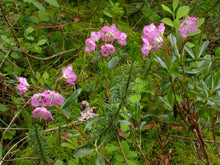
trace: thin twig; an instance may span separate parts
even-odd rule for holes
[[[122,147],[121,144],[119,137],[117,132],[116,131],[116,135],[118,143],[119,146],[121,151],[126,164],[127,165],[129,165],[126,157]]]

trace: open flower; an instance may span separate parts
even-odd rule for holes
[[[47,96],[49,100],[47,106],[50,107],[57,105],[55,104],[59,105],[63,105],[63,97],[58,93],[53,92],[55,91],[46,90],[42,93],[46,95],[47,95]]]
[[[19,84],[15,87],[20,91],[20,95],[24,94],[26,92],[29,85],[27,82],[26,78],[20,77],[18,78]]]
[[[75,82],[77,78],[77,75],[71,71],[73,70],[72,65],[67,66],[69,67],[63,68],[62,69],[64,79],[67,83],[71,85],[75,85]]]
[[[37,93],[39,94],[34,94],[32,98],[31,99],[31,105],[34,107],[46,107],[48,105],[49,99],[47,95],[42,93]]]
[[[36,107],[34,111],[32,111],[32,117],[34,118],[39,117],[45,120],[50,120],[48,119],[54,120],[54,118],[52,116],[51,112],[49,112],[46,108],[42,107],[38,107],[37,109]]]
[[[104,57],[106,57],[110,54],[108,53],[114,53],[115,51],[115,49],[113,45],[109,44],[106,44],[102,46],[100,52]]]
[[[196,24],[199,19],[198,17],[189,17],[185,19],[180,25],[178,29],[179,32],[182,38],[186,38],[187,37],[189,33],[196,33],[198,31],[197,24]]]
[[[145,59],[145,56],[148,55],[150,50],[154,52],[161,48],[163,41],[163,36],[162,38],[165,28],[164,23],[160,23],[160,24],[157,28],[154,23],[153,23],[149,25],[144,27],[143,30],[143,35],[142,39],[144,43],[141,50],[143,54],[144,54],[143,59]]]

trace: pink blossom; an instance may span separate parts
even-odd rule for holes
[[[182,38],[186,38],[187,37],[189,33],[196,33],[198,31],[197,24],[196,24],[199,19],[198,17],[189,17],[187,18],[181,23],[179,28],[178,29],[179,32]]]
[[[151,49],[151,48],[150,44],[148,40],[142,37],[142,39],[144,42],[144,43],[141,50],[144,55],[143,58],[145,61],[145,55],[146,57],[149,53]]]
[[[102,33],[102,38],[104,42],[112,42],[116,39],[119,39],[120,38],[120,34],[121,32],[116,28],[115,24],[113,24],[109,27],[110,26],[105,26],[100,30],[104,33]]]
[[[88,52],[94,51],[96,46],[95,41],[93,39],[89,38],[88,39],[87,38],[85,42],[86,46],[86,49],[84,49]]]
[[[104,57],[106,57],[110,54],[108,53],[114,53],[115,51],[115,49],[113,45],[109,44],[106,44],[102,46],[100,52]]]
[[[32,113],[33,117],[32,115],[33,118],[39,117],[45,120],[50,120],[48,119],[54,120],[54,118],[52,116],[51,112],[49,112],[46,108],[42,107],[37,107],[39,108],[35,108],[34,112],[33,110]]]
[[[39,106],[43,107],[46,107],[48,105],[49,101],[49,99],[47,95],[42,93],[37,93],[39,94],[34,94],[32,98],[31,99],[31,105],[34,107],[41,107]]]
[[[102,32],[100,31],[96,32],[91,32],[91,39],[96,42],[99,41],[99,40],[101,37],[102,36]]]
[[[156,51],[161,48],[163,41],[163,36],[162,38],[165,28],[164,23],[161,23],[157,28],[154,23],[153,23],[149,25],[144,27],[143,30],[143,34],[144,34],[142,38],[142,39],[144,42],[144,44],[141,50],[144,55],[143,59],[144,57],[145,59],[145,57],[149,52],[149,50]]]
[[[121,33],[119,37],[119,38],[118,42],[120,46],[126,46],[127,44],[126,40],[127,36],[127,34],[125,33]]]
[[[73,70],[72,65],[67,66],[69,67],[63,68],[62,69],[64,79],[67,83],[71,85],[75,85],[75,82],[77,78],[77,75],[73,72],[71,71]]]
[[[20,91],[20,95],[24,94],[26,92],[29,85],[27,82],[26,78],[20,77],[18,78],[19,84],[15,87]]]
[[[49,101],[47,105],[49,107],[55,106],[56,104],[59,105],[63,105],[63,97],[58,93],[53,92],[55,91],[46,90],[42,93],[48,96]]]

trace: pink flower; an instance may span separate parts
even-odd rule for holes
[[[144,34],[142,38],[143,42],[144,40],[144,45],[143,45],[141,50],[144,55],[143,60],[147,54],[148,55],[150,50],[155,51],[156,51],[161,48],[163,41],[163,36],[162,38],[165,28],[164,23],[161,23],[157,28],[154,23],[153,23],[149,25],[144,27],[143,30],[143,34]]]
[[[49,107],[55,106],[56,104],[59,105],[63,105],[63,97],[58,93],[53,92],[55,91],[46,90],[42,93],[46,95],[47,95],[47,96],[49,100],[48,104],[46,105]]]
[[[33,118],[39,117],[45,120],[52,119],[50,120],[54,120],[54,118],[52,116],[51,112],[49,112],[46,108],[42,107],[37,107],[39,108],[35,108],[34,112],[33,110],[32,113],[33,117],[32,115]]]
[[[126,40],[127,36],[127,34],[125,33],[121,33],[119,37],[119,38],[118,42],[120,46],[126,46],[127,44]]]
[[[189,33],[196,33],[198,31],[197,24],[196,24],[199,19],[198,17],[189,17],[187,18],[181,23],[179,28],[178,29],[179,32],[182,38],[186,38],[187,37]]]
[[[77,75],[71,71],[73,70],[72,65],[67,66],[69,67],[63,68],[62,69],[64,79],[67,83],[71,85],[75,85],[75,82],[77,78]]]
[[[110,26],[105,26],[100,30],[104,33],[102,33],[102,38],[104,42],[112,42],[116,39],[119,39],[120,38],[120,34],[121,32],[116,28],[115,24],[113,24],[109,27]]]
[[[46,107],[48,105],[49,101],[49,99],[47,95],[42,93],[37,93],[39,94],[34,94],[31,100],[31,105],[34,107],[41,107],[39,106],[43,107]]]
[[[115,49],[113,45],[109,44],[106,44],[102,46],[100,52],[104,57],[106,57],[110,54],[108,53],[114,53],[115,51]]]
[[[27,82],[26,78],[20,77],[18,78],[19,84],[15,87],[20,91],[20,95],[24,94],[26,92],[29,85]]]
[[[144,42],[144,43],[141,50],[144,55],[143,58],[145,61],[145,55],[146,57],[149,53],[151,49],[151,48],[150,44],[148,40],[142,37],[142,39]]]
[[[101,37],[102,36],[102,32],[100,31],[96,32],[91,32],[91,39],[96,42],[99,41],[99,40]]]
[[[88,52],[94,51],[96,46],[95,41],[93,39],[89,38],[88,39],[87,38],[85,42],[86,46],[86,49],[84,49]]]

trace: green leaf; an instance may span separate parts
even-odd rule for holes
[[[3,35],[1,35],[1,39],[7,43],[10,43],[11,41],[7,36]]]
[[[205,19],[206,18],[200,18],[197,22],[197,26],[198,28],[204,23]]]
[[[37,42],[37,46],[45,45],[44,44],[48,41],[46,39],[42,39]]]
[[[80,149],[78,152],[73,155],[74,158],[78,158],[90,155],[91,154],[94,152],[94,149]]]
[[[69,148],[73,150],[74,150],[75,147],[71,144],[69,143],[61,143],[61,146],[64,147]]]
[[[136,103],[140,101],[141,97],[141,95],[139,94],[134,94],[127,99],[132,103]]]
[[[179,19],[183,17],[184,16],[188,15],[188,14],[190,10],[191,9],[187,6],[181,6],[177,11],[177,13],[176,18]]]
[[[37,17],[35,16],[30,16],[29,18],[32,23],[39,23],[39,21]]]
[[[159,57],[157,55],[156,57],[158,61],[162,67],[163,68],[167,70],[168,70],[168,69],[165,62]]]
[[[180,57],[179,52],[177,47],[176,38],[172,33],[169,35],[169,39],[174,52],[174,54],[179,60]]]
[[[191,48],[190,48],[186,45],[185,44],[184,48],[193,59],[195,58],[195,56]]]
[[[190,48],[196,47],[194,46],[196,45],[190,42],[186,42],[186,46],[188,46]]]
[[[129,145],[128,144],[124,139],[121,143],[121,145],[126,156],[127,154],[128,156],[129,150]]]
[[[76,89],[78,90],[74,91],[72,95],[68,97],[70,98],[66,99],[62,107],[62,109],[65,109],[66,108],[78,97],[82,90],[80,89]]]
[[[114,65],[118,65],[117,64],[120,60],[121,59],[117,56],[114,57],[108,62],[107,67],[110,69],[112,69],[116,66]]]
[[[168,25],[169,26],[174,27],[174,25],[171,19],[169,18],[164,18],[160,21]]]
[[[165,5],[161,4],[161,7],[166,11],[172,14],[173,14],[173,13],[170,8]]]
[[[128,151],[130,152],[128,153],[127,158],[132,159],[133,159],[137,156],[136,152],[132,151]]]
[[[77,158],[73,160],[68,160],[68,165],[78,165],[79,163],[79,158]]]
[[[103,11],[103,13],[107,16],[111,18],[113,17],[109,12]]]
[[[103,155],[98,152],[97,152],[96,165],[105,165],[105,160],[103,156]]]
[[[43,5],[39,2],[32,2],[32,4],[40,10],[46,11],[45,10],[45,9]]]
[[[29,3],[33,1],[31,0],[24,0],[24,2],[29,2]]]
[[[173,11],[175,11],[179,4],[179,0],[173,0],[173,5],[172,3]]]
[[[63,161],[58,159],[58,161],[57,159],[54,165],[63,165]]]
[[[216,74],[214,78],[213,87],[215,91],[217,86],[218,88],[220,84],[219,85],[220,79],[220,69]]]
[[[2,112],[7,111],[7,107],[5,105],[1,104],[0,105],[0,111]]]
[[[166,104],[169,109],[170,110],[174,109],[172,107],[163,97],[159,96],[159,98],[162,102]]]
[[[12,52],[11,55],[11,57],[15,59],[19,59],[20,57],[18,53],[19,52]]]
[[[32,33],[33,31],[34,33],[34,28],[30,26],[30,28],[29,26],[26,30],[25,28],[25,34],[28,35]]]
[[[202,46],[200,47],[199,56],[197,57],[200,57],[204,52],[208,46],[209,45],[209,41],[207,40],[208,41],[203,42]]]
[[[71,112],[69,108],[67,107],[62,109],[64,114],[69,118],[71,118]]]
[[[0,160],[2,158],[3,154],[3,147],[1,143],[0,145]]]
[[[111,152],[119,150],[119,147],[117,146],[111,146],[107,148],[108,152]]]
[[[45,22],[49,21],[49,18],[48,18],[46,13],[45,10],[39,10],[38,12],[38,16],[40,19],[40,20]]]
[[[50,4],[56,7],[60,7],[60,6],[56,0],[43,0]]]

